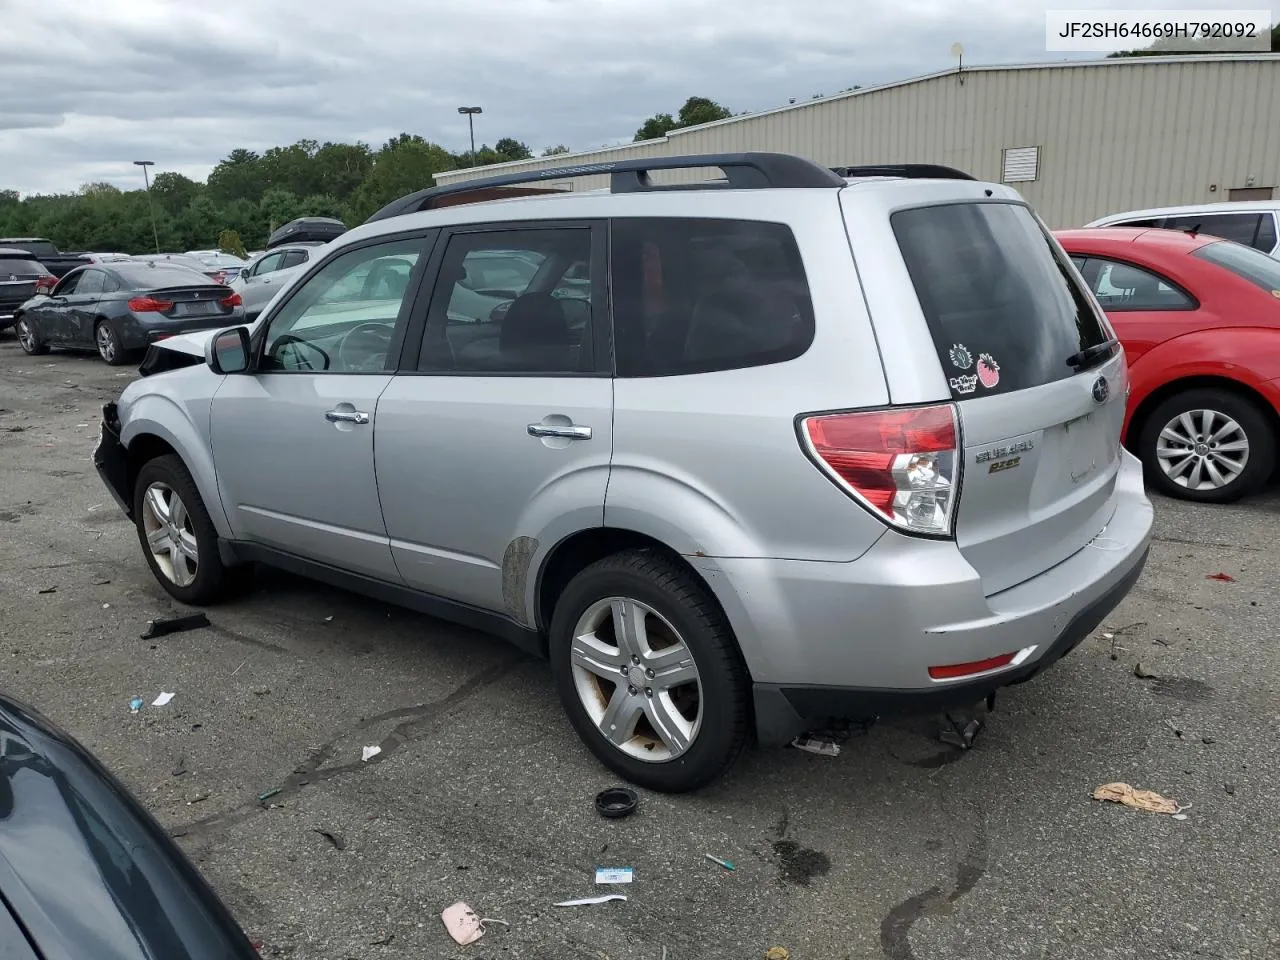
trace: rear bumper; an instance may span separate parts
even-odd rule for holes
[[[139,320],[136,316],[120,321],[118,329],[123,347],[128,350],[139,350],[172,336],[207,330],[217,330],[244,324],[244,314],[242,308],[235,308],[231,313],[214,316],[178,320],[158,319]]]
[[[996,688],[1028,679],[1070,651],[1122,600],[1141,574],[1149,547],[1153,513],[1143,489],[1141,464],[1127,452],[1122,458],[1108,524],[1091,543],[1072,556],[1027,581],[990,596],[984,595],[981,578],[952,542],[930,541],[887,533],[857,561],[841,563],[689,557],[716,592],[737,635],[754,682],[758,733],[765,742],[783,741],[829,717],[860,718],[894,712],[920,712],[976,703]],[[954,679],[934,680],[929,667],[975,663],[1019,651],[1022,655],[1008,666]]]
[[[100,438],[93,453],[93,462],[101,479],[125,514],[133,520],[132,496],[129,487],[129,474],[127,452],[119,437],[119,425],[115,403],[104,404]]]

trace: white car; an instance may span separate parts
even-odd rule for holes
[[[1128,227],[1160,228],[1208,234],[1237,242],[1254,248],[1280,260],[1280,201],[1235,201],[1138,210],[1109,215],[1084,225],[1088,227]]]
[[[323,245],[312,243],[299,243],[279,246],[263,253],[248,262],[236,277],[229,282],[229,286],[241,295],[247,317],[252,320],[270,301],[277,293],[303,272]]]

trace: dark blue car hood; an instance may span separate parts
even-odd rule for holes
[[[42,960],[243,960],[259,956],[216,895],[161,827],[81,745],[33,710],[0,695],[0,912],[7,907]],[[0,942],[0,956],[10,955]]]

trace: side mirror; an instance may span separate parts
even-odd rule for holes
[[[210,340],[206,349],[206,363],[217,374],[224,375],[244,372],[248,368],[250,353],[250,341],[248,329],[242,325],[218,331]]]

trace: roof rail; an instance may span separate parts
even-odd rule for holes
[[[976,178],[962,171],[944,165],[904,163],[905,164],[882,164],[832,167],[833,172],[843,178],[866,177],[898,177],[914,179],[947,179],[976,180]]]
[[[365,223],[448,205],[443,198],[502,187],[595,175],[610,175],[612,193],[689,190],[842,187],[845,181],[836,173],[804,158],[786,154],[753,152],[749,153],[696,155],[627,160],[551,168],[477,179],[422,190],[393,201],[372,215]],[[718,168],[724,172],[724,179],[690,184],[655,184],[649,176],[651,171],[699,168]]]

